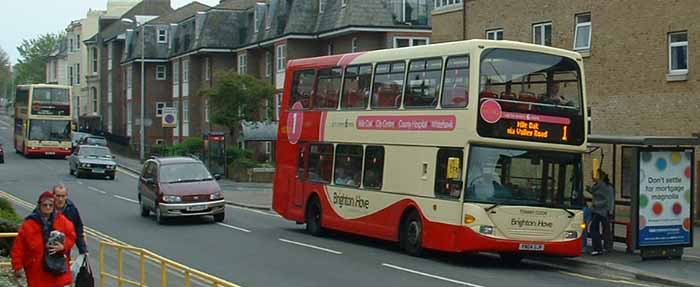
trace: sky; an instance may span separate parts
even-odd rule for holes
[[[90,9],[97,10],[102,10],[106,9],[107,0],[0,0],[0,36],[0,46],[9,56],[12,63],[16,63],[19,56],[16,47],[21,43],[23,39],[31,39],[43,34],[50,33],[56,33],[63,30],[69,25],[72,20],[77,20],[86,17],[87,13]],[[174,10],[191,2],[192,0],[171,0],[172,6]],[[198,0],[198,2],[211,6],[218,4],[220,0]]]

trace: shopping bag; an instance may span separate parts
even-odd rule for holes
[[[94,287],[94,280],[93,273],[90,266],[87,256],[85,256],[85,257],[82,264],[76,277],[75,283],[75,287]]]
[[[85,255],[83,254],[81,254],[76,257],[76,259],[72,262],[71,269],[73,280],[75,283],[76,279],[76,278],[85,259]]]

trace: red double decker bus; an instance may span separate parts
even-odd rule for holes
[[[72,147],[71,138],[72,125],[71,108],[71,96],[70,87],[57,85],[37,84],[33,85],[21,85],[16,87],[14,142],[15,149],[26,156],[54,156],[65,157],[71,154]]]
[[[305,224],[310,234],[321,235],[324,229],[333,229],[398,242],[409,254],[420,254],[425,248],[456,252],[496,252],[509,261],[518,261],[527,254],[538,253],[562,256],[580,256],[583,220],[582,155],[586,149],[586,112],[584,76],[579,53],[548,47],[508,41],[469,40],[449,43],[293,60],[288,64],[279,126],[273,208],[286,219]]]

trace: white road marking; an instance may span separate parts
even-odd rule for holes
[[[694,259],[696,260],[700,260],[700,256],[688,255],[683,255],[684,258]]]
[[[121,196],[117,195],[113,195],[113,197],[124,200],[130,202],[138,204],[139,202],[136,200]]]
[[[282,238],[278,238],[280,241],[305,247],[323,251],[334,254],[338,255],[342,255],[343,254],[342,252],[313,245],[294,241]]]
[[[263,211],[249,208],[238,206],[231,205],[227,204],[226,207],[242,210],[256,213],[274,217],[281,218],[283,217],[278,214],[269,212],[267,212]]]
[[[475,287],[485,287],[482,285],[480,285],[461,281],[448,278],[423,272],[418,271],[390,264],[384,263],[380,265],[390,268],[415,274],[432,278],[449,282],[454,283],[459,285]]]
[[[77,183],[82,185],[84,183],[81,181],[77,181]]]
[[[106,194],[106,192],[94,187],[90,186],[88,186],[88,189],[98,192],[102,194]]]
[[[222,223],[215,223],[218,225],[223,226],[228,228],[237,230],[242,231],[248,233],[252,232],[251,231],[246,229],[230,225]]]

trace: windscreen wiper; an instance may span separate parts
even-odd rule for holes
[[[560,207],[560,209],[561,209],[568,213],[569,214],[569,218],[572,218],[576,215],[573,212],[564,207]]]
[[[495,208],[499,206],[501,204],[496,203],[491,206],[487,208],[485,208],[485,211],[488,212]]]

